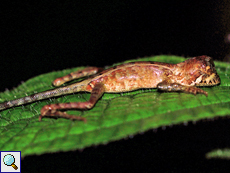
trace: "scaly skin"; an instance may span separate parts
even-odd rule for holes
[[[93,67],[89,67],[83,70],[71,73],[63,77],[58,78],[52,82],[54,86],[59,86],[66,82],[79,78],[92,75],[91,77],[78,83],[75,83],[71,85],[55,89],[39,93],[18,99],[6,102],[0,104],[0,111],[8,108],[25,104],[40,100],[82,91],[92,92],[89,101],[83,102],[60,103],[47,105],[42,108],[39,118],[40,122],[44,116],[50,117],[55,116],[69,119],[86,121],[84,117],[70,115],[60,110],[65,109],[91,109],[105,92],[112,93],[124,92],[131,91],[143,88],[157,88],[164,91],[177,91],[191,93],[195,95],[199,93],[209,96],[207,92],[195,86],[213,86],[220,83],[220,79],[215,69],[215,67],[211,57],[205,56],[198,56],[177,64],[173,64],[158,62],[133,62],[113,67],[103,71],[101,68]]]

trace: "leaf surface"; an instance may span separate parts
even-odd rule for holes
[[[206,156],[206,158],[211,159],[228,159],[229,161],[230,157],[230,150],[229,148],[226,148],[222,149],[216,149],[212,151],[207,153]]]

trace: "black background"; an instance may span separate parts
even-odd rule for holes
[[[229,31],[227,24],[229,20],[227,12],[229,5],[224,0],[218,1],[123,1],[118,0],[114,1],[67,1],[63,3],[52,1],[35,3],[9,1],[2,6],[1,15],[1,28],[0,65],[1,75],[0,92],[6,88],[10,89],[35,76],[52,71],[79,66],[104,66],[129,59],[160,54],[168,54],[189,56],[208,55],[219,60],[227,60],[229,47],[224,40]],[[219,160],[206,160],[203,155],[208,151],[217,147],[226,147],[229,142],[226,137],[229,130],[225,128],[230,121],[226,119],[221,119],[214,121],[200,122],[195,125],[191,124],[174,126],[165,130],[160,129],[155,133],[151,131],[136,136],[132,139],[123,140],[104,145],[88,148],[82,151],[77,151],[62,153],[46,154],[39,156],[26,156],[22,162],[22,169],[26,172],[44,171],[61,172],[68,170],[79,172],[90,172],[113,171],[120,172],[137,170],[143,172],[157,170],[161,172],[165,171],[194,170],[223,170],[227,161]]]

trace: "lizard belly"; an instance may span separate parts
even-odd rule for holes
[[[164,79],[164,73],[161,69],[154,67],[150,66],[145,68],[138,66],[134,66],[136,67],[130,67],[123,69],[119,69],[108,74],[104,76],[100,79],[102,83],[103,83],[105,88],[105,92],[123,92],[135,90],[142,88],[155,88],[159,82],[163,81]]]

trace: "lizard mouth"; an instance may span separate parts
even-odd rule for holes
[[[212,73],[212,74],[208,76],[206,75],[202,75],[196,79],[196,85],[199,86],[211,86],[216,85],[220,83],[220,78],[218,74],[214,73]]]

